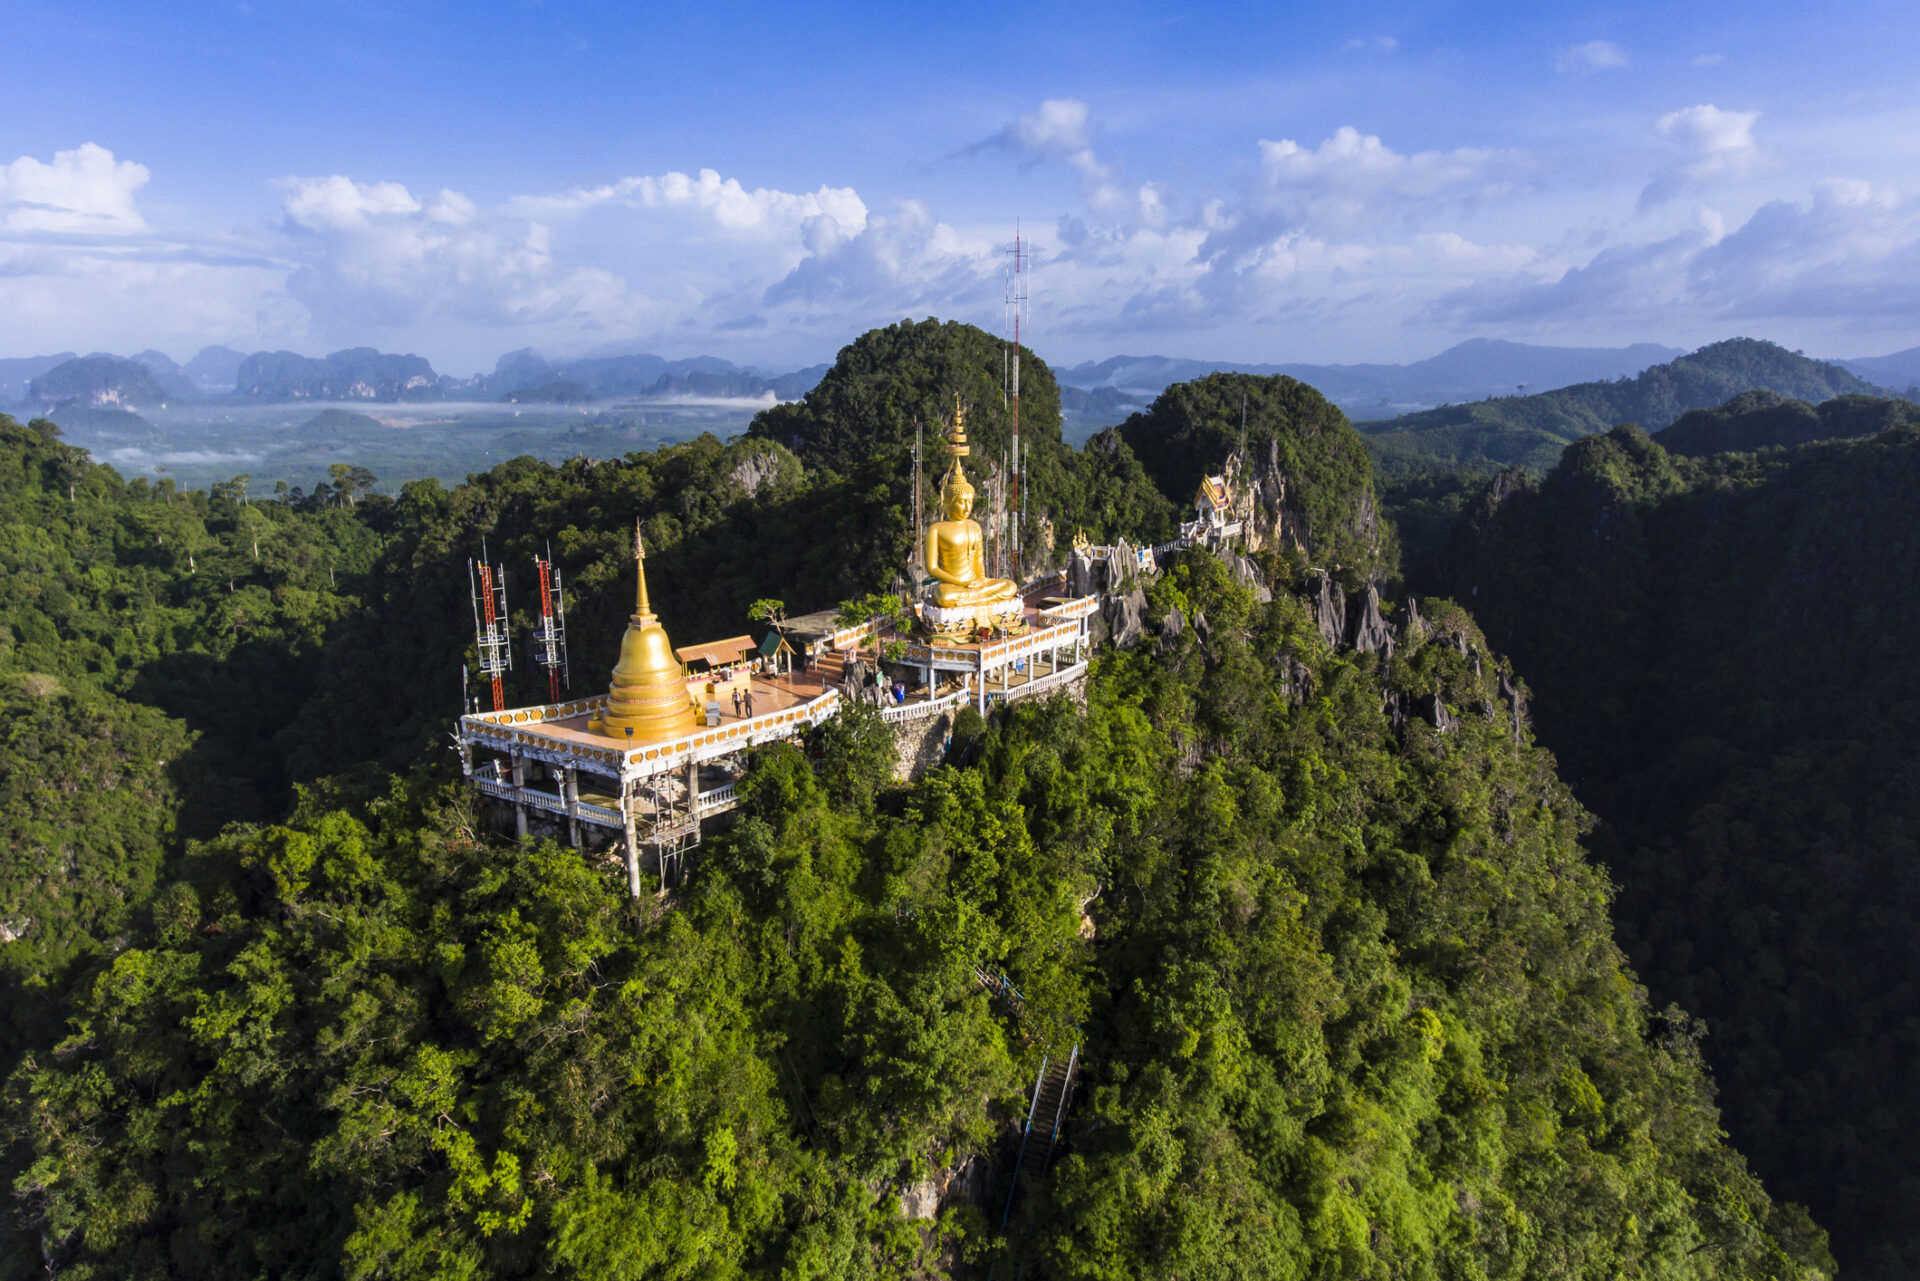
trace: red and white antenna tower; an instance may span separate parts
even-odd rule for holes
[[[1017,583],[1021,580],[1021,532],[1023,456],[1020,429],[1020,361],[1022,324],[1027,312],[1028,297],[1025,278],[1028,254],[1016,223],[1016,238],[1008,254],[1009,261],[1005,273],[1005,305],[1011,343],[1008,361],[1008,394],[1011,412],[1010,490],[1006,504],[1012,529],[1008,545],[1012,579]]]
[[[508,632],[504,565],[490,566],[486,560],[485,542],[480,561],[469,560],[470,579],[480,673],[490,679],[494,711],[505,710],[502,675],[511,668],[511,649]]]
[[[559,569],[552,563],[549,544],[545,559],[536,553],[534,559],[539,587],[539,615],[534,634],[533,654],[535,663],[546,670],[549,678],[550,703],[559,703],[563,686],[570,687],[561,578]]]

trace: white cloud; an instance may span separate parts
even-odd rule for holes
[[[1690,61],[1690,65],[1699,68],[1703,68],[1721,65],[1727,61],[1726,55],[1722,53],[1704,53],[1694,56]]]
[[[1352,126],[1343,126],[1312,149],[1290,139],[1260,141],[1260,190],[1248,204],[1264,221],[1352,234],[1363,224],[1390,223],[1404,225],[1428,220],[1450,207],[1469,204],[1505,190],[1526,168],[1524,157],[1510,151],[1465,147],[1445,151],[1397,152],[1376,135],[1364,134]]]
[[[1617,44],[1603,40],[1595,40],[1558,51],[1555,62],[1555,69],[1563,74],[1587,75],[1602,71],[1623,68],[1630,65],[1630,58],[1626,50]]]
[[[294,224],[311,231],[344,231],[364,228],[375,218],[385,215],[418,213],[421,207],[404,186],[390,182],[363,184],[339,175],[309,180],[291,179],[282,185],[288,190],[282,202],[284,212]]]
[[[747,189],[737,179],[725,178],[712,169],[702,169],[696,176],[680,172],[630,177],[595,188],[576,188],[560,195],[522,197],[512,202],[512,208],[530,216],[561,216],[609,205],[637,209],[689,209],[707,214],[715,226],[730,233],[787,232],[808,220],[825,215],[849,232],[857,232],[866,224],[867,208],[853,189],[825,186],[809,193],[792,193],[766,188]]]
[[[1343,47],[1348,50],[1356,50],[1383,53],[1391,53],[1397,51],[1400,46],[1398,39],[1389,35],[1380,35],[1371,37],[1358,37],[1347,40]]]
[[[594,325],[635,318],[645,304],[613,273],[585,264],[569,268],[555,264],[550,228],[526,218],[486,213],[464,194],[445,189],[424,205],[402,183],[365,183],[336,175],[322,179],[290,179],[283,183],[282,209],[295,236],[290,250],[300,262],[288,278],[289,291],[306,306],[327,341],[350,342],[370,328],[399,328],[433,323],[486,326],[558,323],[588,315]]]
[[[1912,346],[1910,297],[1920,288],[1920,202],[1902,202],[1888,186],[1845,181],[1766,188],[1774,162],[1758,140],[1758,114],[1702,104],[1672,112],[1615,141],[1605,164],[1574,169],[1555,154],[1458,145],[1400,152],[1383,136],[1346,125],[1311,143],[1271,131],[1233,165],[1160,183],[1129,178],[1097,113],[1078,98],[1042,100],[963,153],[1056,168],[1074,183],[1033,263],[1033,322],[1049,355],[1109,354],[1121,345],[1256,359],[1391,359],[1476,334],[1585,343],[1753,332],[1806,344],[1823,317],[1866,317],[1876,335],[1835,349]],[[0,350],[181,348],[212,341],[318,351],[358,343],[427,353],[453,373],[487,365],[503,349],[709,351],[767,365],[811,363],[872,324],[929,314],[999,325],[1005,227],[964,223],[932,201],[827,182],[790,192],[710,169],[643,174],[486,200],[364,173],[288,178],[222,237],[148,226],[133,200],[149,177],[143,166],[88,147],[0,168]],[[1809,148],[1778,141],[1782,165]],[[1642,149],[1651,141],[1667,154],[1651,167]],[[1863,171],[1825,151],[1822,166]]]
[[[1078,99],[1047,99],[1034,111],[1019,117],[993,138],[968,150],[977,151],[987,146],[998,146],[1028,158],[1065,167],[1080,176],[1083,200],[1091,212],[1101,217],[1150,226],[1164,226],[1168,217],[1163,188],[1154,183],[1134,184],[1119,166],[1101,160],[1092,145],[1095,130],[1088,104]]]
[[[1920,202],[1898,199],[1892,192],[1850,179],[1816,183],[1803,200],[1769,200],[1732,231],[1719,212],[1702,207],[1678,233],[1651,241],[1610,245],[1570,269],[1542,262],[1536,269],[1490,276],[1439,298],[1425,315],[1433,323],[1498,327],[1515,332],[1625,335],[1645,331],[1654,317],[1671,333],[1835,334],[1837,342],[1857,342],[1846,335],[1863,327],[1897,333],[1911,324],[1911,300],[1920,289]]]
[[[112,151],[89,142],[73,150],[56,152],[51,164],[23,155],[0,170],[0,227],[15,232],[102,233],[128,234],[144,231],[147,226],[135,206],[134,193],[149,180],[149,170],[132,161],[116,161]]]
[[[902,201],[888,213],[872,215],[857,233],[846,236],[834,219],[822,217],[805,228],[806,256],[787,275],[767,288],[762,299],[767,309],[792,308],[799,310],[863,308],[880,315],[897,316],[928,308],[979,307],[1000,287],[997,246],[967,240],[918,201]]]
[[[1655,175],[1641,193],[1639,205],[1644,210],[1666,202],[1687,189],[1713,179],[1748,173],[1762,154],[1752,133],[1760,112],[1725,111],[1711,104],[1700,104],[1659,117],[1654,130],[1679,150],[1675,161]]]

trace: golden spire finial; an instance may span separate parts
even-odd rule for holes
[[[959,393],[954,393],[954,408],[952,422],[947,435],[953,457],[957,459],[969,456],[970,452],[965,426],[966,412]]]
[[[634,553],[637,569],[636,619],[651,619],[653,615],[650,606],[644,568],[644,547],[642,538],[640,520],[636,517],[635,522]]]

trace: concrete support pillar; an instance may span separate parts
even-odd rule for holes
[[[514,804],[516,820],[516,831],[519,839],[525,840],[529,833],[527,809],[522,796],[522,790],[525,785],[525,760],[518,752],[511,755],[511,776],[514,793]]]
[[[581,846],[581,837],[578,812],[577,768],[568,766],[563,769],[562,782],[562,794],[568,816],[569,839],[572,847],[578,850]]]
[[[629,895],[636,900],[640,898],[639,858],[634,809],[634,800],[631,786],[626,780],[622,780],[620,801],[623,819],[625,842],[625,857]]]

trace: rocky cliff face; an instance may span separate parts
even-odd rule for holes
[[[1268,549],[1310,560],[1312,527],[1302,501],[1302,489],[1288,473],[1278,440],[1269,440],[1264,451],[1254,450],[1250,461],[1237,450],[1228,457],[1224,470],[1231,498],[1230,519],[1242,524],[1245,550],[1252,554]],[[1377,580],[1385,557],[1387,534],[1371,485],[1354,491],[1346,513],[1338,518],[1343,539],[1355,545],[1374,569],[1369,576]]]

